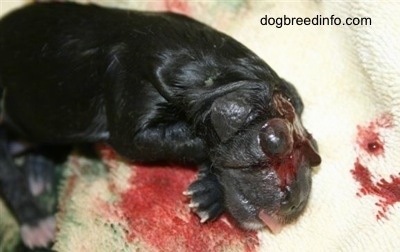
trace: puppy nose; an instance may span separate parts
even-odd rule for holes
[[[283,190],[284,195],[285,195],[281,204],[280,213],[284,215],[290,215],[295,213],[300,209],[301,209],[305,201],[305,199],[298,194],[293,193],[290,187],[286,186]]]

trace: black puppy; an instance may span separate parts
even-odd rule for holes
[[[248,49],[228,36],[185,16],[169,13],[153,13],[103,8],[92,5],[81,5],[70,3],[48,3],[31,5],[16,11],[3,18],[0,23],[0,74],[3,91],[3,124],[0,154],[1,191],[23,229],[23,239],[30,247],[44,245],[52,238],[52,220],[35,205],[34,195],[40,192],[47,180],[40,177],[32,182],[25,182],[12,157],[17,151],[22,139],[30,143],[29,147],[22,146],[23,154],[27,156],[24,167],[39,171],[51,169],[53,163],[42,150],[44,146],[105,141],[121,155],[138,162],[161,162],[194,163],[200,166],[198,178],[185,192],[191,199],[190,207],[200,216],[202,222],[215,219],[226,209],[243,228],[256,229],[266,226],[277,232],[280,225],[297,217],[306,206],[311,186],[311,167],[321,163],[314,140],[301,124],[302,102],[294,87],[280,78],[267,64]]]

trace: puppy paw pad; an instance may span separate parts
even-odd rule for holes
[[[21,233],[21,237],[25,245],[31,249],[34,248],[42,247],[42,248],[47,246],[53,241],[55,237],[56,223],[54,217],[49,217],[40,221],[35,225],[23,224],[20,231]]]

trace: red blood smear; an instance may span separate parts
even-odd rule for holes
[[[132,166],[135,171],[130,179],[131,187],[121,195],[121,201],[118,206],[122,212],[124,220],[128,223],[130,229],[127,238],[128,242],[133,242],[137,240],[143,241],[148,245],[160,251],[191,251],[195,252],[212,251],[229,251],[233,250],[250,251],[254,251],[258,244],[258,240],[255,232],[243,231],[232,225],[224,218],[208,224],[200,224],[198,217],[191,213],[187,205],[188,199],[181,194],[195,177],[195,169],[171,167],[150,167]]]
[[[354,169],[351,172],[355,180],[359,182],[360,186],[361,186],[360,191],[357,195],[360,197],[364,195],[373,195],[377,196],[380,200],[375,204],[381,208],[376,215],[377,219],[386,218],[386,214],[388,210],[388,208],[396,203],[400,202],[400,174],[397,176],[391,175],[391,181],[387,181],[382,179],[378,182],[373,182],[373,176],[367,168],[361,164],[359,159],[357,159],[354,165]]]
[[[378,130],[384,128],[389,128],[393,127],[393,119],[391,114],[383,114],[383,115],[376,120],[377,121],[372,122],[367,126],[357,126],[358,131],[357,136],[357,143],[361,149],[365,151],[369,154],[376,156],[384,154],[384,145]]]
[[[190,13],[190,9],[188,3],[184,0],[165,0],[165,5],[167,10],[172,12],[189,15]]]
[[[321,163],[321,159],[316,149],[312,145],[312,136],[304,128],[299,118],[296,114],[293,105],[280,93],[275,93],[273,96],[274,107],[283,118],[287,119],[288,123],[293,127],[293,150],[288,155],[281,157],[271,157],[270,162],[275,170],[280,180],[280,186],[284,188],[296,179],[298,167],[307,161],[310,166],[316,166]]]
[[[291,184],[295,179],[297,172],[297,167],[301,162],[301,158],[302,158],[299,151],[293,151],[290,156],[283,159],[276,160],[272,160],[271,164],[275,169],[279,179],[281,188],[285,188],[286,186]]]

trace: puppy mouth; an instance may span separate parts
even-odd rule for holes
[[[283,227],[283,224],[276,215],[267,213],[267,211],[263,210],[261,210],[258,215],[259,219],[264,223],[273,234],[277,234],[280,233]]]

